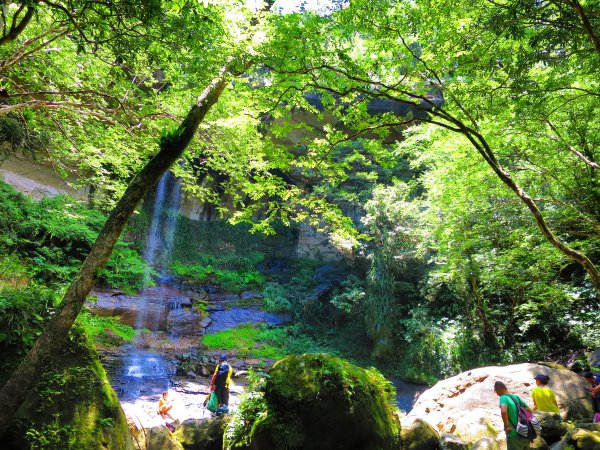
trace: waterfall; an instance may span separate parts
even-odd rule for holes
[[[150,222],[143,255],[148,267],[144,279],[144,287],[138,298],[138,305],[135,329],[141,330],[149,323],[158,323],[161,313],[160,289],[150,289],[156,278],[158,286],[167,277],[168,263],[170,262],[177,223],[181,193],[180,182],[168,171],[160,179],[155,189],[150,218]],[[158,394],[169,387],[169,376],[173,374],[169,364],[166,360],[153,352],[144,350],[140,338],[137,345],[131,346],[129,350],[121,379],[126,381],[123,391],[122,399],[134,400],[144,393]]]
[[[167,275],[167,268],[171,258],[178,217],[181,194],[181,187],[179,181],[170,172],[166,172],[159,181],[156,187],[149,228],[143,257],[148,266],[144,279],[145,289],[153,284],[153,274],[158,275],[159,284]],[[140,330],[148,320],[154,321],[157,317],[147,316],[154,313],[149,311],[150,301],[147,294],[141,293],[139,309],[135,327]],[[154,315],[157,312],[155,308]]]
[[[147,236],[145,250],[143,255],[144,259],[148,264],[149,268],[146,278],[146,287],[150,284],[152,270],[158,271],[158,275],[166,275],[165,270],[170,260],[173,248],[173,244],[177,225],[181,192],[181,187],[179,182],[170,172],[166,172],[157,185],[153,205],[149,230]]]

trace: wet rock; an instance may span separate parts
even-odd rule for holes
[[[258,299],[262,299],[262,295],[256,292],[252,291],[245,291],[240,294],[240,299],[243,301],[248,301]]]
[[[212,323],[205,329],[205,333],[215,333],[219,331],[235,328],[240,325],[249,323],[254,324],[263,323],[271,325],[277,325],[289,322],[291,319],[291,315],[287,313],[269,313],[256,306],[235,306],[218,311],[211,312]]]
[[[236,294],[235,294],[234,294],[212,293],[214,294],[208,294],[207,299],[208,297],[208,300],[214,303],[238,303],[240,300],[240,296]]]
[[[196,336],[200,335],[203,329],[202,325],[203,319],[195,310],[179,308],[169,311],[166,320],[167,331],[176,336]]]

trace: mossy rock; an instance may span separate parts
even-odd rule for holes
[[[223,447],[223,435],[229,419],[229,415],[224,415],[215,418],[201,419],[190,419],[185,421],[178,426],[174,434],[178,442],[187,450],[221,450]],[[157,450],[161,449],[158,446]]]
[[[0,448],[6,449],[85,450],[133,450],[133,439],[118,399],[107,378],[96,352],[79,332],[73,331],[71,337],[64,346],[62,353],[49,364],[44,374],[19,409],[14,420],[6,433],[0,440]]]
[[[242,426],[246,431],[234,430],[226,434],[225,448],[251,448],[255,450],[280,449],[326,450],[356,448],[364,450],[398,449],[400,445],[400,424],[395,403],[395,389],[376,369],[362,369],[344,360],[325,354],[290,355],[279,361],[270,369],[263,390],[264,400],[261,404],[252,398],[254,409],[240,404],[240,411],[248,411],[247,416],[234,418],[233,427]]]
[[[403,450],[435,450],[439,449],[440,439],[439,433],[428,423],[422,419],[416,419],[410,427],[411,428],[403,428],[401,434]]]
[[[600,450],[600,431],[591,431],[579,428],[570,432],[567,436],[567,442],[572,446],[577,449],[584,450]]]

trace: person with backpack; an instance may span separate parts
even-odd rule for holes
[[[219,363],[216,368],[211,380],[211,389],[216,393],[218,404],[217,415],[220,409],[221,413],[228,412],[229,394],[229,386],[232,374],[232,367],[227,363],[228,357],[224,354],[219,357]]]
[[[551,412],[556,414],[560,414],[555,394],[547,385],[550,379],[547,375],[542,374],[538,374],[534,377],[537,387],[533,388],[531,394],[534,405],[534,409],[541,411]]]
[[[507,450],[520,450],[528,447],[529,440],[519,435],[516,430],[519,422],[519,415],[518,406],[521,406],[531,413],[533,412],[522,399],[516,395],[509,393],[508,389],[504,383],[500,381],[496,381],[494,387],[494,391],[500,398],[500,407],[502,420],[504,424],[504,429],[507,439]]]

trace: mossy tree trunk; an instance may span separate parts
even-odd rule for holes
[[[62,347],[68,337],[70,329],[81,310],[87,296],[97,280],[111,254],[116,242],[136,207],[146,193],[181,155],[194,136],[197,129],[209,110],[217,101],[227,84],[229,70],[225,67],[216,79],[205,90],[192,107],[184,120],[175,131],[161,141],[159,151],[132,180],[122,197],[113,210],[91,249],[89,254],[63,298],[58,310],[50,320],[44,330],[12,376],[0,390],[0,432],[1,436],[28,393],[39,379],[47,363]]]

